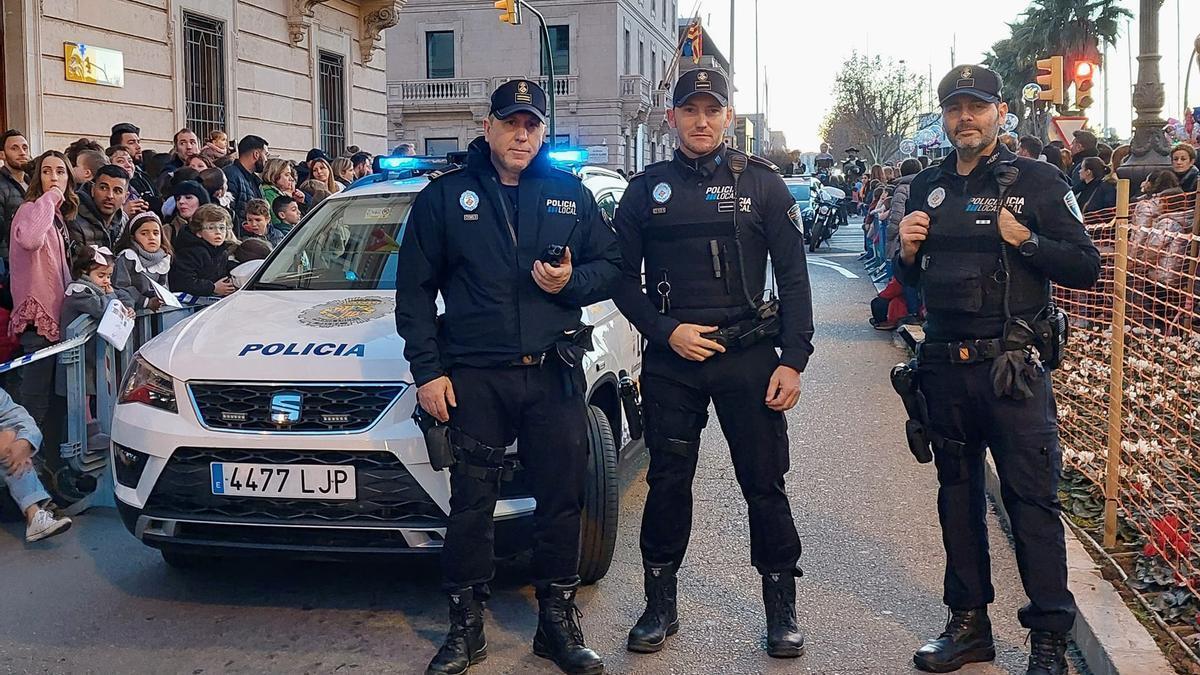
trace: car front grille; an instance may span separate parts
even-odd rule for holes
[[[144,512],[152,517],[217,519],[228,518],[257,523],[285,523],[305,525],[382,525],[424,528],[445,526],[445,515],[399,460],[388,452],[366,452],[362,453],[314,451],[178,448],[162,471]],[[320,500],[264,498],[212,494],[210,467],[211,462],[253,463],[282,465],[297,464],[324,464],[356,467],[356,500]]]
[[[290,432],[356,432],[370,427],[405,389],[405,385],[328,384],[312,385],[269,385],[222,383],[190,383],[189,388],[202,422],[208,427],[216,430]],[[278,407],[289,396],[294,407],[291,415]]]

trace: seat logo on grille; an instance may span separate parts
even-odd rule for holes
[[[303,396],[300,392],[287,391],[275,393],[271,398],[270,413],[270,421],[279,427],[288,427],[301,421]]]

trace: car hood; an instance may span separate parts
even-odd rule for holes
[[[409,366],[403,355],[403,341],[396,332],[394,320],[394,294],[386,291],[244,291],[236,293],[180,323],[143,346],[139,352],[152,365],[181,380],[242,380],[274,382],[387,381],[412,382]]]

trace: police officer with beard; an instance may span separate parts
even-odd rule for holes
[[[912,181],[906,216],[901,220],[897,275],[904,285],[920,285],[927,307],[926,339],[919,349],[915,380],[927,407],[926,419],[909,422],[927,426],[939,479],[938,509],[947,559],[943,596],[951,614],[944,632],[913,655],[917,668],[931,672],[951,672],[970,662],[993,660],[995,652],[986,606],[994,600],[985,519],[984,448],[990,446],[1011,523],[1020,575],[1030,602],[1019,611],[1020,623],[1032,632],[1028,675],[1066,674],[1064,654],[1076,609],[1066,581],[1065,547],[1057,490],[1061,465],[1055,406],[1049,371],[1058,365],[1065,340],[1065,317],[1052,305],[1050,282],[1077,289],[1090,288],[1099,276],[1099,254],[1083,227],[1081,211],[1067,181],[1053,166],[1015,155],[996,140],[1008,109],[1001,96],[1001,78],[981,66],[958,66],[942,79],[938,89],[944,126],[955,149],[940,165],[923,171]]]
[[[577,176],[552,167],[544,143],[547,95],[536,83],[521,79],[502,84],[493,94],[483,136],[470,143],[465,166],[440,174],[417,196],[404,232],[398,267],[396,322],[418,390],[419,407],[447,427],[424,425],[434,469],[439,437],[449,445],[451,497],[442,561],[450,607],[450,631],[426,672],[460,674],[487,657],[481,605],[493,574],[493,517],[501,481],[509,470],[504,449],[519,439],[520,460],[535,498],[533,567],[540,615],[532,650],[569,673],[590,674],[604,671],[602,659],[585,646],[575,603],[578,575],[580,525],[588,447],[584,376],[581,361],[591,330],[580,323],[581,307],[606,299],[619,275],[619,249],[593,198]],[[437,321],[435,299],[440,291],[446,313]]]
[[[676,84],[668,120],[678,133],[679,147],[673,159],[651,165],[631,180],[615,216],[615,225],[623,259],[623,276],[613,299],[648,342],[641,381],[650,463],[647,478],[649,488],[641,530],[646,609],[628,636],[627,649],[636,652],[658,652],[678,629],[676,579],[691,534],[692,489],[702,433],[712,401],[732,455],[736,477],[749,507],[752,564],[761,573],[768,628],[768,653],[778,658],[802,655],[804,638],[796,626],[795,585],[801,548],[783,481],[790,464],[784,412],[795,405],[800,396],[800,376],[813,352],[811,303],[799,209],[772,164],[726,147],[722,140],[733,117],[726,78],[718,71],[700,68],[684,72]],[[773,263],[780,297],[764,292],[768,252]],[[647,289],[641,291],[643,264]]]

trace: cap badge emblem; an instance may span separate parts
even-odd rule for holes
[[[701,71],[697,76],[697,80],[703,82],[708,81],[709,77],[707,72]]]
[[[517,91],[523,94],[528,93],[529,89],[528,84],[524,81],[520,81],[517,85]]]
[[[959,353],[959,360],[964,362],[970,360],[970,351],[969,347],[965,346],[960,346]]]
[[[960,73],[961,79],[968,79],[972,78],[972,69],[969,67],[963,67]]]

